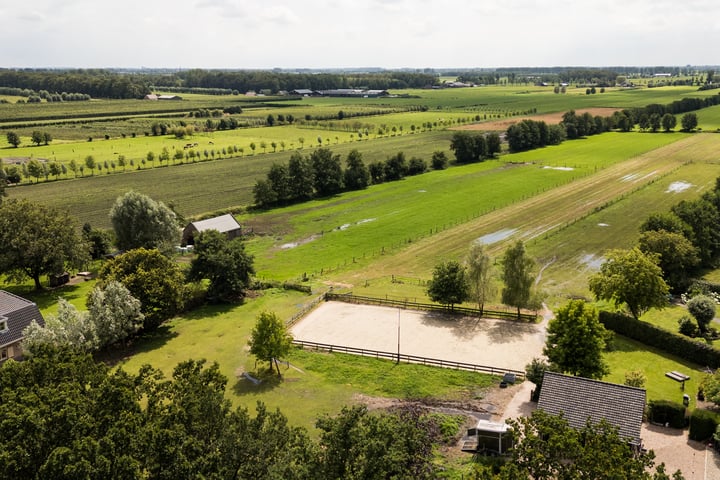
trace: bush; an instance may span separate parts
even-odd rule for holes
[[[646,381],[646,377],[642,370],[633,370],[625,373],[625,378],[624,385],[634,387],[640,388],[644,388]]]
[[[623,314],[601,311],[599,317],[605,327],[627,337],[697,364],[709,367],[714,369],[720,367],[720,350],[714,348],[703,341],[697,341],[660,328],[646,322],[636,320]]]
[[[690,416],[689,438],[692,440],[703,441],[707,440],[713,436],[720,423],[720,415],[712,411],[696,409]]]
[[[680,403],[664,400],[654,400],[649,402],[648,409],[648,418],[650,422],[662,424],[666,424],[673,428],[685,428],[685,417],[686,407]]]
[[[679,328],[679,333],[688,337],[698,337],[699,331],[697,325],[689,316],[685,315],[678,320]]]

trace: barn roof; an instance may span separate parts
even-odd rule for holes
[[[199,232],[210,230],[216,230],[223,233],[240,229],[240,225],[231,214],[226,214],[221,216],[215,217],[209,219],[193,222],[190,224]]]
[[[45,322],[36,304],[23,298],[8,292],[0,290],[0,320],[5,328],[0,331],[0,348],[17,342],[23,338],[23,330],[31,324],[34,319],[39,325],[44,326]]]
[[[643,389],[578,377],[568,376],[553,372],[546,372],[543,378],[538,407],[553,415],[563,414],[573,428],[583,428],[589,419],[592,423],[598,423],[602,418],[618,429],[621,436],[630,439],[633,443],[640,444],[640,433],[647,392]]]

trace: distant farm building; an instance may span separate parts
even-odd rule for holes
[[[543,378],[538,407],[548,413],[555,415],[563,415],[571,427],[578,429],[583,428],[589,419],[595,425],[603,419],[620,430],[618,434],[636,446],[641,446],[640,434],[647,392],[643,389],[578,377],[568,376],[552,372],[546,372]]]
[[[25,299],[5,291],[0,290],[0,364],[9,359],[22,359],[22,353],[21,343],[23,339],[23,331],[34,321],[41,326],[45,326],[45,322],[36,304]]]
[[[182,97],[175,95],[165,95],[149,94],[144,97],[145,100],[182,100]]]
[[[189,245],[194,245],[195,237],[201,232],[209,230],[216,230],[226,235],[230,239],[238,237],[242,235],[242,230],[240,225],[230,213],[224,215],[190,223],[183,229],[182,240],[181,244],[184,246]]]
[[[386,90],[370,89],[351,89],[346,89],[313,90],[307,89],[296,89],[289,92],[293,95],[304,96],[342,97],[363,98],[375,98],[389,96],[389,92]]]

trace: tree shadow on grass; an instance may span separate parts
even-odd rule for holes
[[[105,363],[110,366],[114,366],[122,362],[139,353],[144,353],[155,350],[162,347],[171,340],[179,335],[169,325],[162,325],[153,331],[142,335],[133,339],[131,343],[126,346],[116,347],[111,347],[95,354],[96,359]]]
[[[246,377],[239,375],[236,376],[236,381],[232,387],[233,392],[239,396],[265,393],[275,389],[285,381],[283,377],[278,376],[275,370],[271,371],[264,369],[265,370],[248,372],[253,378],[260,381],[260,382],[256,384]]]

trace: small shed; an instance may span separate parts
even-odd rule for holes
[[[500,423],[487,420],[481,419],[474,428],[468,429],[467,436],[463,440],[462,450],[471,453],[482,452],[494,454],[504,454],[512,447],[513,443],[512,431],[507,423]]]
[[[34,321],[41,326],[45,326],[45,321],[36,304],[30,301],[6,291],[0,290],[0,364],[9,359],[21,359],[23,355],[21,344],[23,338],[23,331]]]
[[[553,372],[545,372],[538,402],[538,408],[554,415],[562,414],[572,428],[582,429],[588,420],[596,424],[603,419],[618,428],[620,436],[626,438],[634,446],[641,446],[641,429],[646,400],[646,393],[644,389],[579,377],[569,376]]]
[[[208,230],[215,230],[225,234],[230,239],[238,237],[242,235],[242,229],[240,225],[231,214],[226,214],[220,216],[189,223],[183,230],[181,246],[194,245],[194,238],[199,233]]]

